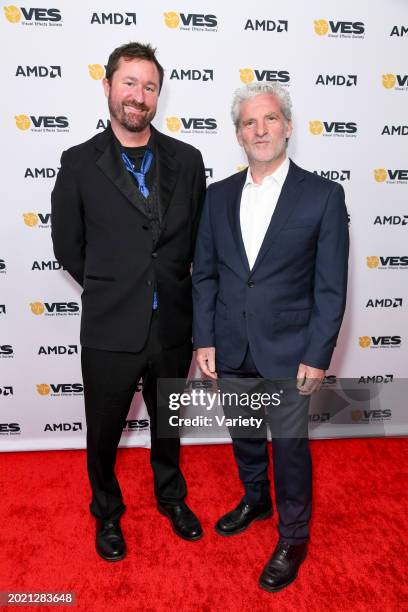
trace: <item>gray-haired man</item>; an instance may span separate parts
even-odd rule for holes
[[[237,90],[231,111],[238,141],[248,155],[249,169],[209,186],[198,235],[193,271],[194,321],[194,343],[197,350],[197,360],[204,374],[212,378],[260,378],[276,381],[289,381],[286,387],[287,404],[279,409],[272,408],[267,416],[271,424],[287,432],[280,436],[272,426],[275,497],[279,516],[279,541],[260,578],[260,586],[269,591],[278,591],[293,582],[306,555],[311,511],[311,462],[307,432],[309,396],[319,386],[330,363],[344,312],[347,286],[348,226],[343,190],[341,186],[302,169],[287,158],[286,147],[292,132],[291,103],[288,92],[279,85],[255,83]],[[266,438],[237,438],[233,437],[233,448],[245,494],[238,506],[218,520],[216,530],[220,535],[228,536],[243,532],[254,520],[265,519],[272,515]]]

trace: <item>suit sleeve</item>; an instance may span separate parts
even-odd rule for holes
[[[212,192],[212,187],[210,186],[207,193],[199,226],[194,259],[192,279],[193,285],[193,336],[194,348],[215,346],[215,332],[214,325],[216,297],[218,292],[218,276],[216,252],[210,217],[210,204]]]
[[[347,286],[349,243],[348,219],[343,188],[337,183],[330,193],[321,223],[318,237],[315,262],[314,283],[314,299],[310,322],[308,328],[306,348],[301,360],[305,365],[326,370],[329,366],[336,343],[345,310]]]
[[[206,180],[204,162],[201,153],[197,151],[198,154],[197,159],[195,176],[193,185],[192,218],[192,252],[193,254],[196,242],[197,232],[201,214],[206,192]]]
[[[61,159],[61,165],[51,197],[51,214],[52,228],[51,233],[55,257],[59,262],[79,284],[83,284],[85,252],[85,232],[82,201],[80,195],[75,174],[67,159],[67,153],[63,152]]]

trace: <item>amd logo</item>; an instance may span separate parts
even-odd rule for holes
[[[38,351],[38,355],[51,355],[55,356],[60,355],[69,355],[78,354],[78,346],[75,344],[71,345],[66,345],[48,346],[41,346]]]
[[[44,428],[44,431],[59,432],[65,432],[70,431],[74,432],[78,431],[82,431],[82,422],[74,422],[72,423],[64,423],[50,424],[46,424]]]

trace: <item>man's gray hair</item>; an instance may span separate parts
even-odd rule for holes
[[[240,88],[235,91],[231,108],[231,116],[236,129],[238,131],[239,123],[240,107],[241,103],[258,95],[263,94],[272,94],[279,100],[282,113],[287,121],[290,121],[292,117],[292,103],[288,90],[279,83],[275,82],[271,83],[267,83],[255,82]]]

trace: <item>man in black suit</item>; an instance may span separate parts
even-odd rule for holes
[[[306,556],[311,510],[312,474],[307,432],[309,396],[320,384],[329,365],[341,324],[346,300],[348,250],[348,222],[342,186],[301,169],[286,154],[287,142],[292,133],[291,102],[287,90],[278,84],[253,83],[237,91],[232,105],[232,115],[238,140],[248,156],[249,168],[211,186],[208,191],[199,230],[193,267],[194,337],[198,363],[205,374],[212,378],[269,379],[256,384],[280,394],[280,406],[269,405],[267,418],[271,426],[275,493],[279,519],[279,541],[260,578],[260,586],[269,591],[279,591],[295,579],[300,565]],[[238,506],[219,519],[215,529],[220,535],[229,536],[242,532],[255,520],[265,519],[272,515],[266,438],[240,431],[241,437],[233,434],[233,448],[245,494]]]
[[[191,332],[192,312],[190,268],[198,220],[205,191],[205,173],[201,153],[193,147],[160,133],[152,125],[163,80],[163,69],[150,45],[129,43],[114,50],[109,58],[103,84],[109,107],[111,124],[104,132],[64,152],[61,159],[61,167],[52,195],[52,236],[56,258],[83,288],[81,329],[82,361],[87,429],[87,464],[92,493],[91,511],[97,520],[96,549],[103,558],[110,561],[120,560],[126,555],[126,548],[119,520],[125,509],[121,492],[114,470],[117,448],[133,396],[141,378],[143,396],[150,416],[151,438],[151,459],[158,510],[168,517],[176,534],[190,541],[199,539],[203,533],[199,521],[185,503],[186,485],[179,467],[179,439],[159,438],[157,434],[157,378],[182,378],[187,376],[191,360]]]

